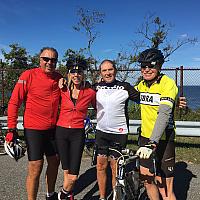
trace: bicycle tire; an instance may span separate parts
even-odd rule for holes
[[[86,142],[85,144],[84,151],[88,157],[89,156],[92,157],[93,155],[93,150],[95,143],[94,142],[88,143]]]
[[[120,185],[117,185],[115,188],[115,200],[127,200],[127,199],[124,186]]]
[[[139,183],[140,185],[139,180],[139,172],[137,171],[131,171],[127,173],[126,172],[125,179],[125,190],[127,195],[127,199],[130,200],[138,200],[138,199],[140,192]]]
[[[93,127],[90,127],[86,128],[85,132],[86,136],[85,143],[84,151],[86,154],[87,155],[91,157],[93,156],[93,150],[95,143],[95,128]]]
[[[0,155],[6,155],[7,154],[4,149],[5,148],[0,145]]]
[[[2,138],[0,138],[0,155],[6,155],[7,154],[4,148],[4,139]]]
[[[140,194],[138,198],[138,200],[150,200],[148,196],[145,188],[144,187],[140,189]]]

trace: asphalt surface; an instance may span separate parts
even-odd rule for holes
[[[27,200],[26,193],[25,184],[26,174],[27,158],[26,156],[22,158],[17,162],[16,162],[8,156],[0,156],[0,200],[10,200],[14,199],[19,200]],[[176,195],[178,200],[200,200],[200,165],[188,164],[184,162],[177,162],[176,165],[176,169],[174,187]],[[96,181],[96,172],[95,168],[90,166],[91,160],[89,157],[83,157],[82,161],[79,180],[77,182],[75,192],[75,198],[79,200],[83,199],[86,200],[98,200],[98,187]],[[44,167],[41,177],[40,185],[38,193],[38,200],[45,200],[45,172]],[[60,168],[56,186],[56,191],[60,190],[62,186],[63,177],[61,168]]]

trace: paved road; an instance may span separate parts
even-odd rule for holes
[[[26,200],[26,196],[25,183],[26,172],[27,158],[25,157],[16,162],[7,156],[0,156],[0,200],[10,200],[14,199],[21,200]],[[176,164],[175,189],[176,194],[178,200],[196,200],[200,199],[200,165],[187,164],[184,162],[180,162]],[[98,200],[98,188],[96,182],[96,171],[94,167],[90,167],[90,158],[83,158],[81,166],[81,171],[79,180],[77,183],[75,192],[76,196],[75,195],[76,199],[81,200],[81,199],[88,200]],[[41,182],[38,195],[38,200],[44,200],[45,193],[44,170],[41,176]],[[62,171],[60,168],[59,172],[56,190],[59,191],[62,185]]]

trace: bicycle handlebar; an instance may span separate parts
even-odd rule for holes
[[[135,160],[138,160],[139,162],[140,157],[134,153],[136,153],[136,151],[126,148],[128,149],[122,149],[121,152],[112,148],[108,148],[111,150],[113,150],[119,153],[120,155],[121,156],[117,159],[117,163],[119,164],[126,165],[126,164]],[[154,174],[155,177],[156,169],[156,155],[154,151],[150,157],[152,159],[153,165],[149,170],[152,174]],[[122,160],[122,163],[120,163],[120,160]]]
[[[99,147],[95,147],[99,150],[106,150],[113,151],[119,154],[119,158],[117,160],[117,164],[123,165],[127,165],[126,164],[131,162],[135,160],[138,160],[138,163],[140,159],[138,155],[136,155],[136,151],[132,150],[134,149],[124,148],[126,149],[121,148],[119,144],[115,144],[111,147],[105,146]],[[151,158],[153,162],[153,166],[150,170],[151,173],[155,174],[156,172],[156,161],[155,154],[154,152],[151,156]],[[121,163],[118,162],[122,161],[121,162]]]
[[[128,148],[123,149],[120,147],[118,146],[120,145],[117,145],[113,147],[106,147],[108,146],[102,147],[97,147],[97,149],[102,150],[106,150],[113,151],[119,154],[119,158],[117,160],[119,163],[119,160],[123,159],[124,164],[125,163],[125,159],[127,163],[132,161],[136,159],[139,159],[139,156],[135,154],[137,152],[133,150]]]

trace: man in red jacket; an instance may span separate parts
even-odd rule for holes
[[[8,105],[8,126],[9,130],[6,139],[8,143],[12,142],[17,136],[16,128],[19,108],[23,101],[25,106],[24,113],[24,133],[27,146],[28,160],[28,174],[26,184],[28,196],[28,200],[36,200],[39,184],[39,180],[44,161],[44,155],[46,156],[48,167],[47,165],[46,176],[47,191],[46,200],[57,200],[57,193],[54,192],[58,169],[59,161],[57,154],[54,137],[55,133],[55,126],[56,122],[60,96],[60,90],[58,86],[58,81],[62,76],[55,71],[58,55],[56,49],[48,47],[46,47],[40,50],[40,62],[39,67],[27,70],[21,74],[17,83],[16,84]]]

